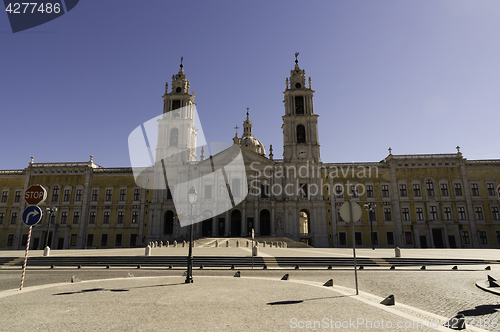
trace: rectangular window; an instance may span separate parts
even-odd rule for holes
[[[463,230],[461,232],[461,240],[463,245],[467,245],[471,243],[470,242],[469,231]]]
[[[422,221],[424,220],[423,215],[423,208],[421,207],[416,207],[415,212],[416,210],[416,217],[417,221]]]
[[[346,246],[347,244],[347,240],[346,233],[344,232],[340,232],[338,233],[339,237],[339,246]]]
[[[117,223],[119,224],[123,224],[124,222],[124,211],[120,211],[118,212],[118,216]]]
[[[138,234],[131,234],[130,239],[130,247],[134,247],[138,244],[137,243]]]
[[[479,230],[479,234],[480,244],[488,244],[487,233],[485,230]]]
[[[109,211],[105,211],[104,213],[103,220],[103,224],[109,224],[110,222],[110,213]]]
[[[387,241],[387,245],[389,246],[393,246],[395,244],[394,239],[394,233],[391,231],[387,231],[389,232],[386,232]]]
[[[57,186],[53,188],[52,198],[52,202],[58,202],[59,198],[59,186],[58,188]]]
[[[175,110],[180,108],[181,107],[180,104],[180,100],[172,100],[172,110]]]
[[[3,191],[2,194],[1,201],[2,203],[6,203],[8,199],[8,191]]]
[[[444,214],[445,220],[452,220],[451,208],[449,207],[444,207]]]
[[[269,185],[267,184],[261,184],[261,198],[269,198]]]
[[[492,215],[492,219],[495,220],[500,220],[499,208],[497,207],[492,207],[491,209]]]
[[[462,192],[461,184],[460,183],[456,183],[454,184],[455,196],[461,196],[463,195]]]
[[[89,219],[89,224],[95,224],[96,220],[96,212],[90,212]]]
[[[372,232],[374,233],[370,233],[371,239],[373,239],[373,244],[374,246],[378,246],[379,245],[378,240],[378,232]]]
[[[63,200],[65,202],[69,202],[70,200],[70,198],[71,190],[67,189],[64,191]]]
[[[13,212],[11,215],[11,219],[10,224],[15,224],[17,223],[17,219],[18,215],[17,212]]]
[[[296,96],[295,99],[295,114],[304,114],[304,100],[303,96]]]
[[[475,207],[475,211],[476,219],[479,220],[483,220],[484,218],[482,207]]]
[[[387,221],[391,221],[392,219],[391,213],[391,209],[389,208],[384,208],[384,220]]]
[[[351,189],[350,187],[351,193],[351,197],[355,198],[359,197],[358,194],[358,189],[357,185],[351,185]]]
[[[121,201],[125,201],[126,199],[126,189],[120,189],[120,193],[119,200]]]
[[[355,232],[355,240],[356,246],[362,246],[363,244],[362,237],[362,233],[360,232]]]
[[[61,213],[61,219],[60,223],[62,224],[66,224],[67,223],[68,213],[69,212],[64,211],[62,212]]]
[[[375,222],[376,220],[376,215],[375,211],[369,211],[369,221]]]
[[[367,185],[366,188],[366,194],[368,198],[373,198],[374,196],[374,190],[373,185]]]
[[[105,201],[109,201],[108,202],[112,200],[112,189],[106,189],[105,196]]]
[[[494,196],[496,195],[495,192],[494,184],[492,183],[487,183],[487,188],[488,196]]]
[[[299,196],[303,198],[307,198],[308,196],[308,189],[307,184],[303,183],[301,183],[299,189]]]
[[[212,185],[205,185],[205,196],[204,194],[205,199],[211,199],[212,197]]]
[[[122,234],[116,234],[115,241],[115,247],[122,247]]]
[[[132,211],[132,224],[136,224],[138,222],[139,216],[139,212],[137,211]]]
[[[335,192],[336,196],[340,198],[343,197],[343,186],[341,185],[336,185],[335,188]]]
[[[409,208],[402,208],[402,213],[404,222],[405,221],[409,221],[410,219],[410,217]]]
[[[414,197],[421,197],[421,195],[420,184],[413,184],[413,191]]]
[[[427,180],[426,183],[427,196],[432,196],[430,197],[434,196],[434,186],[432,180]]]
[[[140,194],[141,190],[139,189],[134,189],[134,193],[133,200],[135,201],[139,201],[140,199]]]
[[[86,245],[88,248],[92,248],[94,244],[94,234],[87,234],[87,240]]]
[[[406,184],[400,184],[400,196],[403,197],[407,197],[407,188]]]
[[[412,245],[413,243],[412,232],[410,231],[406,231],[404,232],[405,238],[405,243],[408,245]]]
[[[382,185],[382,197],[389,197],[389,186],[387,185]]]
[[[70,246],[76,246],[77,244],[77,234],[71,234],[70,237]]]
[[[448,188],[447,184],[443,183],[441,185],[441,196],[447,196],[449,195]]]
[[[19,202],[21,201],[21,191],[16,191],[15,194],[14,202],[18,203]]]
[[[496,231],[496,234],[497,244],[500,245],[500,231]]]
[[[76,190],[75,201],[82,201],[82,195],[83,191],[81,189],[77,189],[79,190]]]
[[[465,207],[458,207],[458,210],[459,220],[466,220],[466,214]]]
[[[437,207],[435,206],[430,206],[430,214],[431,220],[437,220],[438,216],[437,218]]]
[[[107,247],[108,243],[108,234],[102,234],[101,237],[101,247]]]
[[[471,187],[472,196],[479,196],[479,192],[478,185],[477,183],[473,183],[472,182]]]
[[[93,202],[97,202],[98,200],[98,189],[93,189],[92,192],[91,199]]]
[[[28,238],[28,234],[22,234],[21,241],[21,247],[26,247]]]
[[[74,212],[73,216],[73,220],[72,223],[74,224],[78,224],[79,222],[80,212],[76,211],[78,212]]]
[[[7,240],[7,246],[13,246],[14,242],[14,234],[9,234]]]
[[[5,213],[1,212],[0,213],[0,224],[3,224],[5,217]]]

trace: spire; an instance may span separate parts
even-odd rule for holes
[[[181,71],[183,67],[182,61],[183,63],[183,58],[181,55],[181,60],[180,67]]]
[[[252,123],[249,119],[249,108],[247,108],[247,110],[246,115],[247,115],[246,119],[243,124],[244,131],[243,133],[243,137],[246,137],[253,136],[252,133]]]
[[[294,69],[290,71],[290,78],[289,82],[290,84],[289,88],[293,90],[298,89],[305,89],[306,87],[306,83],[305,70],[299,68],[298,59],[299,52],[295,52],[296,61],[295,59],[295,65]],[[288,82],[287,84],[287,90],[288,88]]]

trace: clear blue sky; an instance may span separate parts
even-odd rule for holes
[[[0,13],[0,169],[20,169],[27,166],[32,155],[39,162],[88,161],[92,153],[95,162],[105,167],[130,166],[127,143],[128,134],[143,122],[162,113],[164,86],[178,70],[181,55],[184,59],[184,68],[196,97],[197,107],[208,141],[231,141],[237,124],[241,128],[248,106],[254,134],[267,148],[273,144],[275,158],[281,158],[284,81],[294,66],[294,52],[300,52],[299,64],[313,80],[315,111],[318,115],[322,162],[379,161],[387,156],[389,146],[395,154],[454,153],[457,144],[467,159],[500,159],[500,1],[419,0],[399,1],[166,1],[92,0],[80,2],[72,11],[46,24],[15,34],[11,32],[6,13]]]

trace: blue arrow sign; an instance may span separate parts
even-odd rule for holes
[[[24,211],[22,215],[22,219],[24,223],[28,226],[32,226],[36,224],[42,219],[42,215],[43,215],[42,211],[38,206],[32,205],[34,206],[28,206]]]

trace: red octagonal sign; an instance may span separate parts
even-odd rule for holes
[[[25,199],[27,203],[31,205],[36,205],[46,200],[47,194],[46,190],[40,185],[31,185],[25,192]]]

